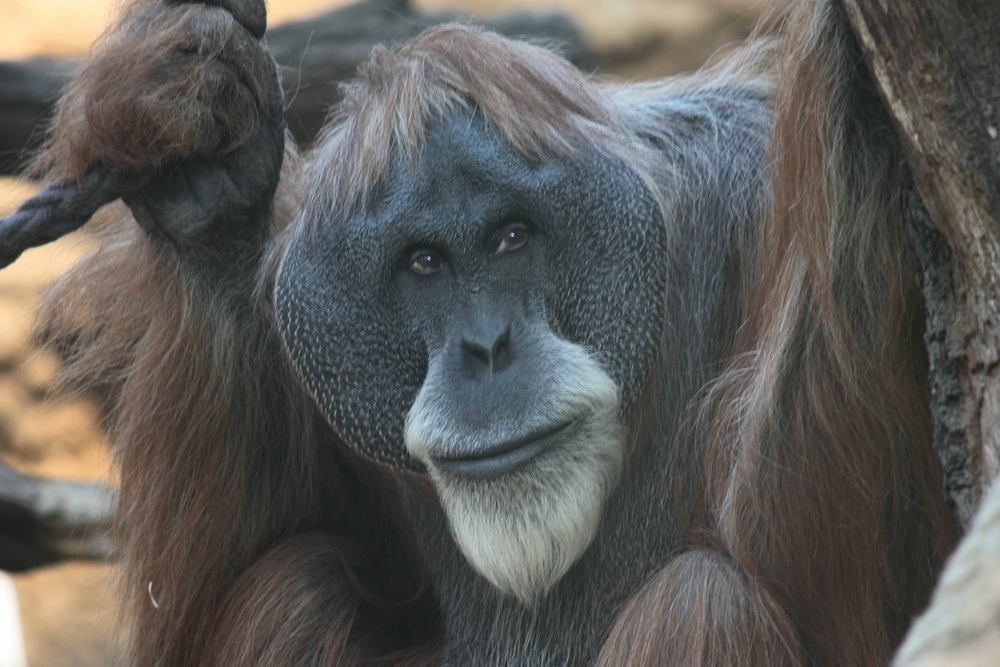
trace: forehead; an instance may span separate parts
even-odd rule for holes
[[[496,179],[515,181],[531,176],[533,164],[527,157],[519,153],[503,136],[496,126],[479,111],[461,110],[434,122],[427,128],[425,139],[420,151],[416,172],[429,176],[453,174],[470,176],[489,175]]]
[[[401,156],[390,169],[367,210],[347,224],[360,234],[428,233],[434,235],[459,235],[478,227],[484,220],[522,213],[524,208],[537,205],[544,192],[563,177],[565,169],[555,162],[534,163],[516,151],[480,112],[461,110],[433,123],[427,130],[425,140],[415,158]]]

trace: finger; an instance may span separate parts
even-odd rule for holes
[[[227,11],[257,39],[262,39],[266,29],[266,6],[264,0],[201,0],[200,4],[219,7]],[[167,5],[189,4],[191,0],[166,0]]]
[[[94,171],[78,183],[58,181],[49,185],[38,194],[24,202],[12,215],[0,219],[0,268],[6,267],[18,258],[24,250],[50,242],[83,226],[101,206],[118,198],[126,187],[121,179],[105,171]]]
[[[123,201],[131,210],[136,221],[146,232],[166,237],[178,246],[214,245],[211,238],[219,225],[235,217],[233,209],[242,201],[241,191],[217,162],[206,160],[193,160],[179,164],[159,175],[145,188],[123,196]]]
[[[249,141],[231,154],[210,159],[195,159],[182,162],[150,179],[146,185],[123,195],[123,201],[130,208],[137,223],[149,233],[170,239],[177,247],[198,247],[211,252],[225,251],[226,247],[256,239],[265,221],[279,180],[284,153],[285,136],[282,127],[263,124]]]

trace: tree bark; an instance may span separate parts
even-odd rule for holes
[[[457,14],[424,15],[414,11],[406,0],[368,0],[332,11],[311,19],[279,25],[267,31],[265,39],[269,49],[281,67],[286,99],[286,120],[299,142],[309,144],[324,123],[328,108],[338,101],[338,83],[351,76],[375,45],[402,41],[433,25],[463,19]],[[0,63],[0,174],[13,174],[23,167],[26,159],[44,137],[44,126],[64,85],[72,74],[76,62],[45,59]],[[540,41],[556,48],[575,64],[585,69],[597,67],[597,57],[571,20],[563,14],[542,12],[514,14],[484,22],[485,27],[513,38]]]
[[[965,666],[995,664],[1000,640],[1000,485],[981,503],[1000,469],[1000,38],[1000,4],[993,0],[841,0],[874,80],[895,123],[918,194],[909,203],[911,230],[927,306],[927,341],[930,361],[936,448],[944,464],[946,489],[965,528],[972,527],[947,565],[929,609],[915,623],[895,660],[896,667]]]
[[[40,478],[23,474],[0,461],[0,570],[21,571],[67,558],[90,558],[105,559],[111,555],[110,529],[114,494],[110,489],[101,485]]]
[[[955,551],[942,575],[930,607],[913,625],[897,655],[894,667],[969,667],[995,665],[1000,654],[1000,621],[997,616],[1000,605],[1000,579],[997,575],[1000,551],[1000,485],[995,485],[985,498],[970,531]]]
[[[1000,6],[993,0],[842,0],[870,71],[896,124],[917,190],[944,245],[938,253],[944,289],[928,294],[929,310],[945,317],[944,354],[939,354],[934,370],[935,408],[938,430],[936,446],[946,465],[948,492],[953,494],[963,525],[968,526],[982,493],[996,477],[1000,463],[1000,197]],[[956,463],[963,455],[968,460],[965,476]],[[933,336],[941,321],[928,326]]]

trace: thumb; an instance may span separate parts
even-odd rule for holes
[[[229,12],[237,22],[244,26],[255,38],[262,39],[266,29],[266,5],[264,0],[201,0],[200,4],[219,7]],[[166,0],[166,5],[171,6],[189,4],[187,0]]]

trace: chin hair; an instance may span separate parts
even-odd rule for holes
[[[469,434],[455,435],[462,430],[435,407],[441,394],[430,381],[424,385],[407,419],[406,446],[427,465],[456,542],[471,565],[496,588],[530,606],[535,605],[563,576],[584,553],[597,533],[606,501],[618,479],[623,463],[623,442],[617,385],[583,347],[552,337],[549,359],[556,360],[550,376],[556,378],[546,389],[533,422],[553,424],[567,418],[579,417],[580,422],[557,442],[515,470],[488,478],[458,476],[437,469],[427,451],[447,451],[454,437],[469,441]],[[490,432],[504,431],[515,437],[526,428],[523,423],[495,426]]]

